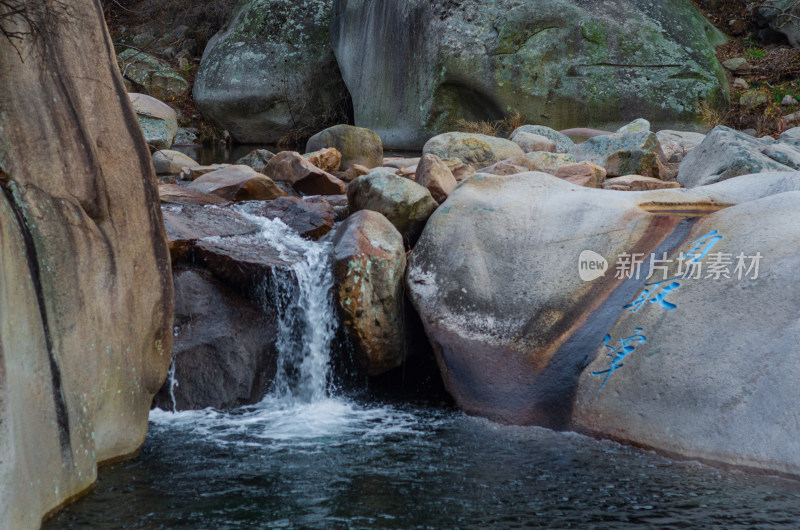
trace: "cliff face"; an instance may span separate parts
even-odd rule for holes
[[[659,126],[696,120],[696,107],[701,100],[721,100],[727,97],[727,80],[713,49],[725,39],[688,0],[653,2],[574,0],[539,2],[505,0],[442,2],[375,0],[335,0],[330,31],[338,63],[353,100],[356,125],[376,130],[389,148],[418,148],[435,132],[447,130],[457,119],[496,120],[516,109],[530,121],[560,129],[591,124],[598,127],[620,125],[643,115]]]
[[[3,29],[29,33],[13,44],[0,38],[0,526],[7,528],[37,527],[42,516],[89,488],[94,481],[98,463],[119,459],[136,452],[145,438],[150,403],[166,374],[171,353],[172,287],[167,248],[150,155],[120,77],[99,0],[75,0],[62,9],[51,0],[32,4],[28,14],[40,31],[19,19],[4,18]]]

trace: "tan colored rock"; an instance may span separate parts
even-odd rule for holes
[[[352,167],[345,171],[340,171],[335,173],[335,176],[341,180],[348,183],[352,181],[361,176],[367,175],[371,170],[359,164],[354,164]]]
[[[178,151],[166,150],[160,150],[153,153],[152,157],[155,170],[157,175],[172,175],[179,174],[185,168],[194,168],[199,166],[199,163],[194,160],[190,157]]]
[[[168,253],[151,156],[124,87],[98,2],[88,0],[70,0],[67,11],[52,9],[53,20],[40,18],[42,2],[21,3],[42,29],[12,42],[0,38],[0,185],[0,411],[0,529],[39,528],[45,515],[88,491],[95,481],[99,465],[134,455],[144,443],[151,400],[165,379],[172,352],[173,289]],[[25,29],[11,18],[3,20],[4,28]]]
[[[538,171],[554,174],[561,166],[575,163],[575,159],[571,155],[567,154],[544,152],[536,152],[504,160],[489,167],[481,169],[479,172],[497,175],[510,175],[523,172]]]
[[[179,178],[185,181],[192,181],[204,175],[224,168],[231,167],[231,164],[213,164],[211,165],[190,167],[186,167],[181,170]]]
[[[264,170],[265,174],[276,181],[290,183],[294,189],[302,193],[313,195],[337,195],[346,193],[346,187],[343,181],[310,163],[297,152],[286,151],[278,154],[271,160]]]
[[[447,165],[438,156],[431,154],[426,154],[421,159],[416,171],[416,183],[427,188],[430,192],[433,198],[440,204],[444,202],[452,191],[457,187],[458,183]]]
[[[187,204],[193,204],[202,206],[209,205],[229,205],[230,201],[217,196],[176,184],[159,184],[158,188],[160,199],[162,204],[174,204],[178,205]]]
[[[305,159],[318,168],[329,173],[339,171],[342,158],[341,153],[336,148],[330,147],[332,148],[324,148],[314,152],[302,155]]]
[[[523,152],[527,153],[536,152],[556,152],[557,150],[556,142],[544,136],[523,131],[517,131],[511,138],[511,140],[522,148]]]
[[[488,167],[480,170],[479,173],[491,174],[493,175],[504,176],[531,171],[532,169],[528,167],[528,161],[523,157],[516,157],[511,159],[505,160]]]
[[[595,188],[601,188],[606,176],[606,171],[603,167],[591,162],[580,162],[582,163],[568,164],[559,167],[556,171],[555,176],[581,186]]]
[[[257,172],[248,166],[240,165],[234,165],[204,175],[194,180],[188,187],[201,192],[215,195],[227,200],[236,202],[254,200],[269,200],[287,195],[270,178]]]
[[[415,180],[416,173],[419,165],[409,166],[410,167],[401,168],[396,170],[396,174],[410,179]],[[391,169],[390,167],[385,169]]]
[[[561,166],[577,162],[571,154],[540,152],[526,154],[525,157],[528,161],[527,167],[532,171],[540,171],[554,175]]]
[[[466,164],[457,158],[448,158],[442,160],[449,168],[458,183],[477,173],[477,171],[471,166]]]
[[[602,188],[607,190],[628,191],[645,191],[663,189],[681,188],[679,182],[666,182],[656,178],[637,175],[627,175],[625,176],[617,177],[606,180]]]

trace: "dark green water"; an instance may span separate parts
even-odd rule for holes
[[[269,398],[263,404],[227,414],[210,411],[174,414],[156,412],[143,452],[137,459],[102,470],[95,491],[47,523],[44,528],[188,528],[219,529],[250,528],[797,528],[800,524],[800,484],[788,480],[717,469],[690,462],[676,462],[645,451],[567,433],[557,433],[538,428],[508,427],[469,417],[455,411],[417,406],[361,405],[345,399],[330,399],[300,406]]]

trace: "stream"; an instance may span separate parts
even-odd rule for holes
[[[278,374],[269,393],[260,403],[230,411],[152,411],[148,436],[139,457],[101,469],[95,490],[46,522],[43,528],[108,529],[377,528],[796,528],[800,517],[800,483],[786,479],[671,460],[651,452],[576,435],[532,427],[504,426],[466,415],[446,405],[377,396],[363,390],[352,394],[335,388],[331,381],[329,355],[337,324],[330,292],[332,281],[325,245],[304,240],[263,219],[265,245],[303,256],[294,266],[294,281],[277,282],[273,299],[279,303]]]

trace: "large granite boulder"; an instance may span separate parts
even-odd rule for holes
[[[423,229],[427,220],[438,206],[428,189],[408,179],[396,175],[386,170],[375,170],[369,174],[356,179],[349,184],[347,194],[351,214],[361,210],[371,210],[382,214],[397,228],[407,242],[413,246]]]
[[[356,125],[376,131],[389,148],[419,148],[432,135],[451,127],[460,119],[497,121],[514,108],[530,120],[559,130],[589,123],[614,129],[640,116],[646,116],[657,126],[696,120],[696,105],[702,100],[726,100],[728,89],[726,74],[716,58],[714,47],[725,40],[688,0],[641,2],[630,0],[558,0],[546,2],[522,2],[518,0],[468,0],[452,2],[377,0],[335,0],[331,27],[333,46],[345,81],[352,96]]]
[[[700,145],[691,150],[680,164],[677,179],[684,187],[691,188],[715,183],[737,176],[757,173],[795,170],[789,165],[792,158],[800,162],[800,151],[787,142],[781,150],[770,142],[724,126],[718,126],[709,133]]]
[[[273,379],[277,366],[277,355],[274,342],[277,331],[277,319],[262,307],[237,293],[204,270],[178,270],[174,274],[175,294],[175,338],[173,350],[174,371],[155,398],[154,405],[166,410],[190,410],[208,408],[227,409],[258,402],[264,395],[269,382]]]
[[[194,99],[202,112],[220,127],[230,131],[235,139],[243,143],[274,143],[289,132],[320,126],[320,116],[334,117],[340,115],[348,97],[330,44],[329,27],[331,0],[248,0],[239,3],[230,20],[222,30],[209,41],[202,58],[193,90]]]
[[[406,264],[406,255],[402,236],[387,218],[378,213],[368,210],[360,210],[338,226],[332,237],[332,262],[337,303],[343,324],[354,347],[355,358],[360,369],[369,376],[377,376],[401,365],[406,360],[407,350],[404,311],[404,295],[403,280]]]
[[[173,144],[178,131],[177,115],[175,111],[163,102],[144,94],[134,93],[127,94],[133,106],[140,126],[148,145],[157,149],[169,149]]]
[[[463,410],[498,421],[575,430],[696,458],[800,475],[800,422],[795,404],[800,397],[800,341],[800,297],[791,290],[800,258],[793,250],[800,242],[800,222],[794,221],[800,196],[800,172],[744,176],[703,188],[631,192],[606,191],[577,187],[538,172],[497,178],[477,176],[461,184],[430,219],[409,260],[406,286],[436,353],[447,388]]]
[[[171,356],[173,300],[169,258],[151,157],[123,83],[97,1],[74,0],[66,13],[40,9],[41,2],[25,2],[30,16],[44,31],[12,41],[0,40],[0,310],[0,528],[38,528],[44,515],[89,490],[96,479],[98,465],[134,455],[145,441],[151,400],[164,381]]]

